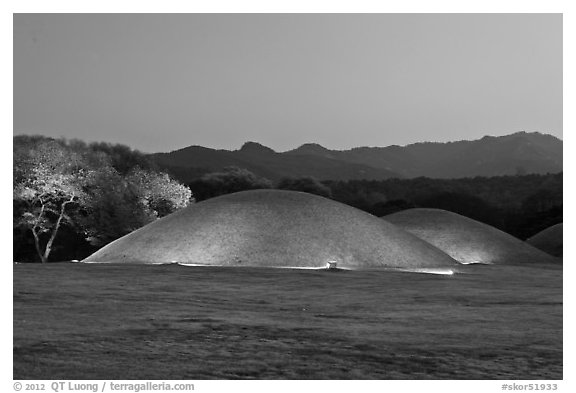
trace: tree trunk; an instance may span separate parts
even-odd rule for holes
[[[44,211],[44,205],[43,203],[39,214],[35,224],[32,228],[31,230],[33,234],[34,238],[35,246],[37,253],[38,254],[40,258],[42,263],[46,263],[47,260],[41,250],[40,241],[39,236],[37,232],[37,225],[40,221],[42,218]]]
[[[43,263],[46,262],[51,251],[52,245],[59,229],[62,220],[64,216],[65,212],[66,205],[73,202],[74,196],[73,194],[70,199],[67,201],[63,202],[57,222],[55,227],[47,243],[43,257]]]
[[[40,258],[42,263],[46,263],[47,260],[41,250],[39,237],[34,227],[32,230],[32,231],[34,238],[35,246],[37,253],[38,254]]]

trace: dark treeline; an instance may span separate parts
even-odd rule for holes
[[[442,209],[454,212],[493,226],[521,239],[525,239],[554,224],[562,222],[563,204],[563,174],[556,174],[467,178],[459,179],[432,179],[428,178],[402,179],[392,179],[380,181],[325,182],[330,188],[334,199],[381,217],[404,209],[417,207]]]
[[[285,178],[275,184],[244,169],[231,167],[219,172],[207,174],[187,184],[191,189],[198,201],[224,194],[244,190],[264,188],[273,188],[311,192],[355,207],[380,217],[405,209],[418,207],[446,209],[496,227],[519,238],[524,239],[554,224],[562,222],[562,207],[563,178],[562,174],[504,176],[496,177],[482,177],[455,179],[434,179],[421,177],[413,179],[391,179],[379,181],[356,180],[344,181],[319,181],[312,178]]]

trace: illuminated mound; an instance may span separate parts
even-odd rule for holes
[[[561,223],[552,226],[527,239],[527,243],[551,255],[558,257],[563,257],[563,224]]]
[[[421,209],[417,208],[399,212],[384,217],[385,220],[415,235],[437,247],[463,264],[477,263],[492,264],[540,263],[555,262],[554,258],[510,235],[495,228],[452,212],[436,209]]]
[[[113,242],[87,258],[85,262],[185,263],[191,264],[240,266],[301,267],[325,267],[328,261],[335,261],[338,268],[356,269],[382,267],[405,268],[421,268],[454,267],[458,263],[443,252],[412,235],[365,212],[325,198],[301,192],[272,190],[255,190],[235,193],[203,201],[156,221]]]

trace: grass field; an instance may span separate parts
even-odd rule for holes
[[[188,267],[173,265],[120,265],[59,263],[46,265],[14,264],[14,335],[13,339],[14,379],[456,379],[562,379],[562,266],[463,266],[460,273],[452,276],[382,271],[330,271],[246,268]]]

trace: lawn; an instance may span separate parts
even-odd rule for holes
[[[260,268],[189,267],[174,265],[126,265],[54,263],[45,265],[27,264],[14,265],[14,334],[13,341],[13,379],[562,379],[562,266],[464,266],[454,276],[384,271],[327,271]]]

